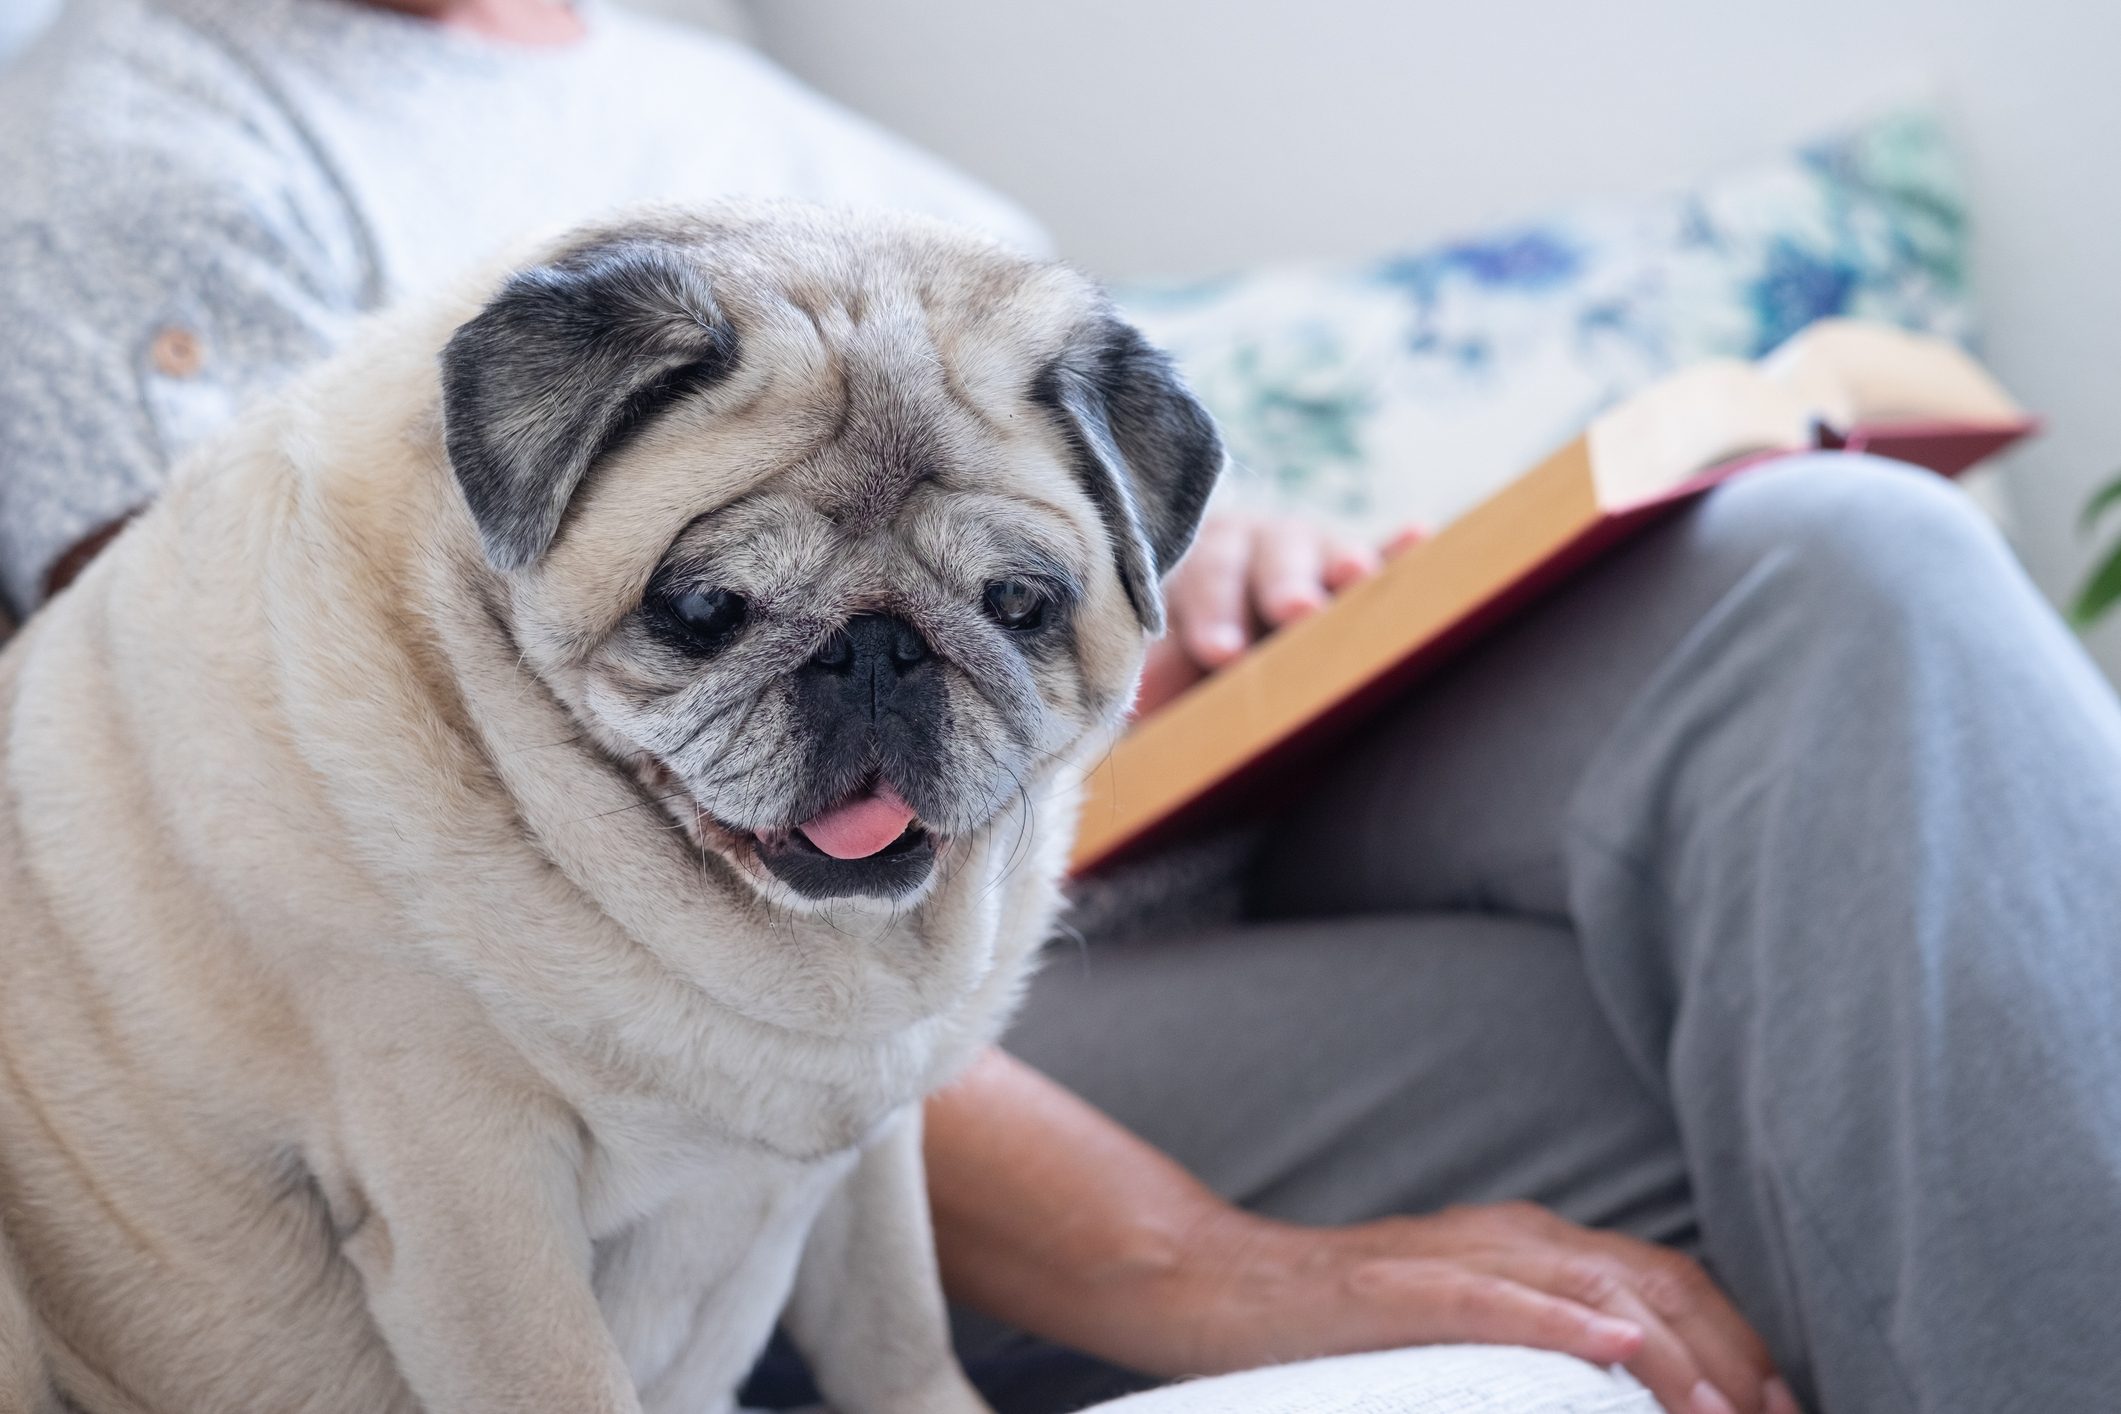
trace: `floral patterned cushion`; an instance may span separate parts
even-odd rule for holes
[[[1349,267],[1279,265],[1200,282],[1122,287],[1117,297],[1151,337],[1169,349],[1223,424],[1236,466],[1235,496],[1379,529],[1409,522],[1439,524],[1577,433],[1599,409],[1674,368],[1711,355],[1759,356],[1817,317],[1851,314],[1963,339],[1970,333],[1964,203],[1956,165],[1934,113],[1901,111],[1685,193],[1587,207],[1510,231]]]

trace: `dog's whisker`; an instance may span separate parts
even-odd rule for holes
[[[680,791],[669,794],[638,799],[611,809],[568,819],[561,823],[576,825],[613,817],[635,809],[652,808],[677,799],[686,798],[688,792]]]
[[[512,756],[579,745],[585,740],[586,734],[578,734],[553,742],[531,743],[510,749],[506,754]]]

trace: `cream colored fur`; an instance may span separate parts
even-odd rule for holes
[[[547,561],[511,577],[488,569],[440,445],[436,353],[494,285],[488,280],[385,325],[221,437],[0,659],[0,1412],[43,1414],[47,1378],[89,1414],[716,1414],[785,1307],[837,1409],[932,1414],[981,1408],[950,1358],[921,1188],[918,1103],[998,1033],[1053,913],[1080,769],[1126,696],[1142,650],[1091,504],[1061,467],[1062,441],[1004,401],[1016,354],[934,344],[1000,429],[994,482],[1074,548],[1086,576],[1079,650],[1099,711],[1043,759],[988,827],[954,840],[933,885],[914,903],[803,907],[686,836],[586,722],[583,653],[687,522],[737,491],[740,462],[697,447],[772,448],[785,386],[727,427],[684,411],[603,468]],[[1006,293],[1034,344],[1079,294],[1073,278],[1025,274]],[[829,320],[747,348],[747,367],[781,374],[837,338]]]

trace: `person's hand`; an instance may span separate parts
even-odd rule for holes
[[[951,1297],[1015,1327],[1146,1373],[1174,1379],[1319,1356],[1450,1342],[1531,1345],[1629,1369],[1674,1414],[1798,1414],[1758,1338],[1697,1264],[1670,1250],[1577,1226],[1528,1203],[1467,1207],[1335,1228],[1309,1228],[1257,1217],[1228,1203],[1168,1157],[1024,1063],[991,1048],[926,1107],[927,1176],[942,1274]]]
[[[1452,1208],[1434,1215],[1318,1229],[1275,1223],[1227,1208],[1185,1242],[1181,1258],[1140,1289],[1145,1305],[1127,1312],[1143,1344],[1131,1357],[1150,1373],[1169,1376],[1210,1374],[1301,1358],[1422,1344],[1485,1343],[1533,1346],[1627,1368],[1673,1414],[1798,1414],[1798,1406],[1772,1369],[1763,1343],[1699,1265],[1679,1253],[1619,1235],[1586,1230],[1532,1204]]]
[[[1207,519],[1193,546],[1165,580],[1167,631],[1150,649],[1134,711],[1143,716],[1207,674],[1241,656],[1261,634],[1314,614],[1335,595],[1377,571],[1383,559],[1419,538],[1418,530],[1401,531],[1381,552],[1300,519],[1225,513]]]

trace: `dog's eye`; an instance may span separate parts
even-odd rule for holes
[[[987,585],[984,600],[987,612],[1000,626],[1013,631],[1027,632],[1039,628],[1044,621],[1047,605],[1046,595],[1033,585],[1017,580],[1000,580]]]
[[[711,654],[726,646],[744,621],[748,605],[743,596],[732,591],[716,588],[695,587],[679,590],[661,597],[657,604],[657,616],[668,637],[685,650],[699,654]]]

